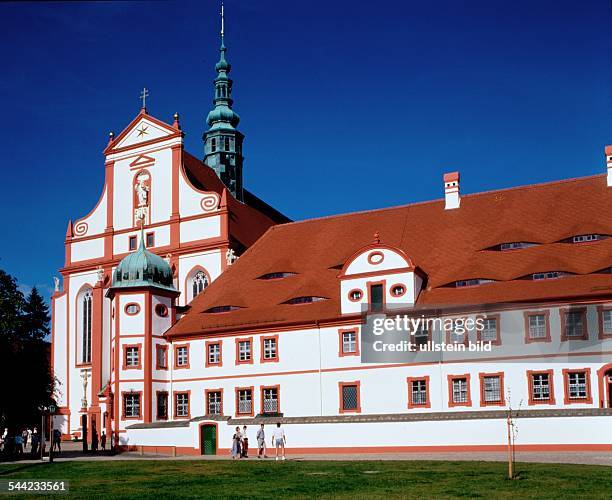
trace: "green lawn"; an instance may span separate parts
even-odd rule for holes
[[[354,462],[310,461],[264,462],[250,459],[242,461],[137,461],[57,462],[53,464],[0,464],[0,479],[61,479],[70,481],[70,496],[78,498],[169,498],[173,497],[212,498],[242,497],[247,498],[361,498],[365,497],[392,498],[446,498],[469,497],[494,498],[612,498],[612,467],[579,465],[517,464],[519,479],[511,481],[505,479],[506,465],[502,463],[473,462],[409,461],[362,461]]]

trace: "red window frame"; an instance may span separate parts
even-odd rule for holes
[[[247,364],[253,364],[254,354],[253,337],[246,337],[242,338],[235,338],[235,352],[236,356],[235,363],[236,365]],[[241,342],[249,342],[250,346],[250,359],[248,360],[241,361],[239,355],[240,351],[239,350],[239,346]]]
[[[480,407],[491,406],[505,406],[504,379],[504,372],[479,372],[480,388]],[[484,379],[488,377],[499,377],[500,381],[500,401],[485,401],[485,392]]]
[[[235,387],[235,413],[236,417],[254,416],[254,402],[255,404],[254,396],[254,386],[248,386],[244,387]],[[251,390],[251,409],[250,413],[239,413],[239,392],[244,390]]]
[[[211,367],[217,366],[219,367],[223,366],[223,342],[220,340],[216,340],[212,341],[205,341],[205,367]],[[219,345],[219,362],[216,363],[210,362],[209,353],[209,345]]]
[[[145,247],[147,248],[151,248],[155,246],[155,233],[153,232],[147,232],[145,235]],[[152,242],[153,243],[149,244],[149,238],[151,238]]]
[[[477,316],[476,320],[480,319],[484,320],[491,319],[496,319],[496,340],[491,341],[491,345],[499,346],[502,345],[501,332],[501,314],[488,314],[486,315],[481,315]],[[477,341],[486,341],[482,337],[482,331],[477,329]]]
[[[265,386],[260,386],[260,401],[261,415],[270,414],[265,412],[264,399],[264,389],[276,389],[277,393],[277,401],[278,409],[277,413],[280,414],[281,410],[280,385],[269,385]]]
[[[169,416],[169,396],[168,391],[162,390],[164,391],[156,391],[156,398],[155,405],[156,419],[159,420],[168,420]],[[166,416],[164,417],[160,417],[158,413],[159,405],[158,403],[160,395],[165,395],[166,397]]]
[[[191,390],[185,390],[181,391],[173,391],[173,401],[174,419],[190,419],[191,417],[190,406],[191,408]],[[185,393],[188,397],[188,401],[187,416],[178,416],[177,414],[178,400],[177,396]]]
[[[136,250],[138,246],[137,241],[137,236],[135,235],[131,235],[133,236],[129,236],[128,243],[128,251],[132,251]]]
[[[524,338],[525,344],[543,342],[551,342],[550,317],[550,311],[549,309],[541,311],[536,310],[530,311],[524,311],[525,332],[525,336]],[[539,338],[531,338],[529,330],[529,317],[538,315],[545,315],[545,329],[546,333],[545,337]]]
[[[156,369],[159,370],[168,370],[168,352],[167,345],[156,344]],[[165,363],[164,367],[159,364],[159,354],[160,350],[164,352],[164,357]]]
[[[217,389],[205,389],[205,400],[204,398],[205,406],[205,415],[209,415],[208,411],[209,407],[209,394],[219,392],[221,395],[221,404],[220,411],[219,415],[223,415],[224,393],[224,392],[223,388],[219,388]]]
[[[598,335],[599,339],[602,340],[608,338],[612,338],[612,333],[605,333],[604,328],[604,319],[603,317],[604,311],[612,311],[612,306],[604,305],[600,305],[597,307],[598,315],[599,330]]]
[[[430,376],[421,376],[419,377],[407,377],[407,387],[408,391],[407,406],[408,409],[421,408],[431,408],[430,389]],[[426,404],[418,403],[413,402],[412,394],[412,383],[419,381],[425,381],[426,389]]]
[[[359,344],[360,337],[359,332],[359,328],[351,328],[347,329],[338,329],[339,347],[339,357],[354,356],[360,356],[360,342]],[[343,337],[345,333],[355,333],[355,345],[356,349],[355,352],[344,352],[344,348]]]
[[[121,391],[121,404],[122,408],[121,413],[121,420],[142,420],[143,410],[143,401],[142,397],[143,391]],[[126,416],[125,411],[126,407],[125,402],[125,395],[139,395],[139,416]]]
[[[555,405],[554,382],[554,372],[552,368],[548,370],[527,370],[528,384],[528,403],[530,406],[539,405]],[[535,400],[533,397],[533,375],[548,374],[549,384],[549,400]]]
[[[566,308],[560,308],[559,311],[561,319],[561,341],[578,340],[588,340],[588,332],[587,311],[587,307],[570,307]],[[567,324],[567,317],[569,313],[581,313],[582,317],[583,328],[582,335],[580,336],[571,337],[567,336],[567,332],[566,328]]]
[[[173,363],[174,369],[189,369],[190,367],[190,348],[189,344],[178,344],[174,346],[174,350]],[[187,364],[185,365],[178,365],[178,349],[184,347],[187,349]]]
[[[261,336],[260,339],[260,362],[262,363],[279,362],[279,334],[275,335]],[[265,340],[274,340],[276,345],[275,358],[264,358],[264,344]]]
[[[577,369],[571,368],[562,369],[564,385],[564,405],[579,404],[593,404],[591,382],[591,368],[581,368]],[[573,373],[584,373],[586,380],[586,397],[582,398],[570,398],[569,389],[569,375]]]
[[[471,375],[468,373],[464,374],[458,375],[447,375],[448,391],[448,407],[472,407],[471,390]],[[466,402],[459,402],[455,403],[453,400],[453,381],[459,379],[466,379],[467,393]]]
[[[360,389],[361,381],[354,381],[352,382],[339,382],[339,413],[343,414],[346,413],[361,413],[361,406]],[[349,386],[355,386],[357,389],[357,409],[344,409],[343,388]]]
[[[123,350],[123,359],[122,370],[142,370],[142,343],[137,343],[133,344],[122,344]],[[136,348],[138,352],[138,365],[127,365],[127,350],[131,348]]]

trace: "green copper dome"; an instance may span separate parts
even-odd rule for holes
[[[124,288],[150,286],[175,291],[171,267],[164,259],[145,249],[143,235],[141,235],[140,245],[137,251],[128,255],[121,260],[116,269],[113,276],[111,288]]]

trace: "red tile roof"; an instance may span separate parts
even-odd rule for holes
[[[612,266],[612,238],[585,244],[558,243],[564,239],[575,235],[595,233],[612,235],[612,188],[607,188],[605,175],[587,177],[462,196],[460,208],[445,211],[443,199],[378,210],[334,216],[274,226],[202,294],[192,302],[190,311],[167,332],[170,337],[293,323],[312,322],[340,317],[339,269],[354,252],[372,242],[372,235],[379,231],[381,243],[401,248],[427,276],[426,288],[419,294],[418,303],[423,305],[470,304],[569,298],[602,295],[612,298],[612,274],[590,274]],[[518,278],[538,272],[562,271],[576,274],[552,280],[530,281]],[[497,281],[472,287],[456,288],[443,287],[451,282],[472,278],[485,278]],[[518,241],[538,243],[534,247],[507,251],[485,250],[495,245]],[[299,306],[282,303],[298,296],[321,296],[329,299]],[[276,280],[262,280],[257,278],[269,272],[294,272],[298,275]],[[218,314],[203,313],[209,308],[223,305],[241,306],[239,310]]]
[[[246,247],[251,245],[271,226],[277,223],[290,222],[288,218],[262,201],[250,192],[245,191],[245,203],[239,202],[228,193],[227,202],[231,214],[229,232],[230,236]],[[212,168],[187,152],[183,151],[183,164],[188,179],[197,189],[216,192],[221,196],[225,187]]]

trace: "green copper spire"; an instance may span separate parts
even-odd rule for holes
[[[239,115],[232,109],[233,101],[231,97],[233,83],[228,75],[232,68],[226,57],[227,49],[224,42],[224,7],[222,3],[221,8],[221,33],[220,58],[215,67],[217,75],[213,83],[215,91],[213,100],[214,108],[208,113],[207,122],[209,129],[204,133],[203,138],[205,145],[205,153],[204,162],[215,170],[218,176],[224,183],[235,198],[242,201],[243,197],[242,174],[243,159],[242,154],[242,144],[244,137],[236,128],[240,120]]]

